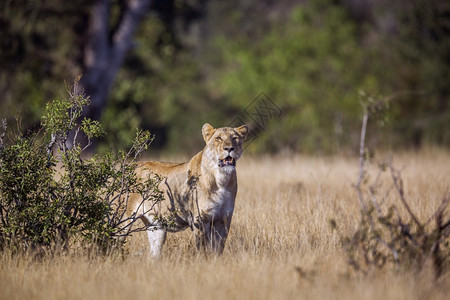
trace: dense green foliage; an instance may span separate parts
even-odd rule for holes
[[[82,71],[77,63],[81,54],[80,44],[83,37],[83,26],[89,12],[91,1],[79,0],[66,3],[59,1],[49,1],[7,0],[0,3],[0,66],[1,113],[2,117],[13,117],[19,114],[23,117],[25,128],[38,124],[44,110],[46,101],[60,97],[64,91],[61,87],[61,82],[70,81]]]
[[[9,134],[9,141],[3,133],[0,143],[0,250],[9,247],[14,250],[43,250],[52,251],[72,248],[76,246],[94,248],[105,252],[115,249],[121,249],[126,237],[133,232],[145,229],[137,227],[132,229],[131,225],[137,220],[135,214],[128,216],[124,214],[130,193],[140,193],[145,200],[152,202],[162,201],[162,193],[158,190],[159,178],[148,178],[144,182],[138,181],[134,173],[135,161],[138,155],[147,148],[152,139],[148,132],[138,132],[130,150],[93,156],[89,159],[83,159],[82,155],[91,144],[91,139],[102,134],[102,130],[98,122],[85,119],[78,121],[88,100],[82,95],[72,94],[69,100],[59,100],[48,103],[42,120],[43,132],[24,137],[19,134]],[[85,144],[83,147],[77,138],[85,135]]]
[[[183,149],[193,152],[201,146],[200,127],[206,121],[218,126],[227,125],[245,109],[260,92],[265,92],[284,113],[281,118],[273,118],[259,134],[248,150],[275,152],[285,148],[308,152],[333,152],[357,148],[361,97],[386,97],[390,99],[390,112],[384,121],[387,130],[376,137],[379,146],[420,146],[424,143],[450,145],[450,133],[444,129],[450,123],[449,86],[450,36],[448,28],[449,10],[444,0],[382,1],[364,1],[358,6],[355,1],[318,0],[297,2],[286,0],[276,2],[250,0],[212,1],[179,1],[155,2],[135,37],[136,45],[129,53],[124,66],[118,74],[102,116],[102,123],[108,133],[103,140],[104,148],[129,145],[135,127],[147,128],[156,134],[155,146],[168,150]],[[70,78],[81,72],[79,64],[90,4],[80,0],[64,6],[47,1],[41,6],[21,5],[7,1],[3,5],[4,20],[0,24],[4,29],[1,65],[0,87],[4,95],[0,109],[2,114],[19,109],[25,113],[28,127],[36,123],[44,100],[60,93],[54,82]],[[118,15],[122,1],[111,1],[113,21]],[[65,21],[66,26],[52,26],[60,14],[70,15]],[[23,19],[27,20],[25,28],[19,27]],[[29,18],[36,14],[41,17]]]
[[[356,25],[341,7],[328,4],[299,6],[288,16],[288,20],[276,24],[257,41],[247,39],[242,41],[219,41],[220,47],[224,49],[223,56],[226,65],[236,65],[219,73],[220,79],[215,86],[224,94],[228,94],[236,106],[246,105],[239,99],[252,99],[254,93],[259,90],[265,91],[285,112],[283,119],[274,119],[261,139],[256,140],[256,144],[262,148],[273,150],[279,150],[285,147],[296,150],[314,151],[316,149],[329,151],[338,150],[341,144],[348,144],[352,138],[352,129],[356,127],[359,114],[357,91],[364,90],[373,93],[382,92],[382,88],[376,78],[380,77],[376,66],[367,64],[367,60],[373,60],[374,52],[360,47],[356,32]]]

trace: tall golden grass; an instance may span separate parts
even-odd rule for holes
[[[153,261],[148,258],[145,233],[136,234],[131,241],[128,254],[124,260],[107,257],[90,257],[79,255],[62,255],[55,258],[34,259],[31,255],[12,256],[6,252],[1,254],[0,277],[0,299],[260,299],[447,299],[450,294],[450,276],[446,274],[436,282],[431,272],[388,268],[373,271],[366,276],[356,273],[348,266],[340,241],[341,236],[350,235],[358,224],[360,207],[353,184],[358,179],[358,160],[339,157],[309,157],[296,155],[249,157],[244,155],[238,165],[239,188],[236,207],[231,230],[224,254],[220,257],[206,258],[196,253],[191,231],[169,235],[161,261]],[[450,186],[450,153],[444,150],[429,149],[421,152],[394,154],[394,164],[401,169],[410,206],[421,220],[426,220],[439,205]],[[389,176],[385,176],[380,190],[387,191],[390,184]],[[386,201],[393,204],[396,200],[395,191],[390,191]],[[370,174],[377,175],[374,163],[368,170]],[[332,230],[330,219],[336,220],[337,228]]]

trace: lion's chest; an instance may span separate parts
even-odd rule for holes
[[[217,190],[210,194],[204,199],[206,200],[201,206],[201,210],[202,214],[211,218],[218,219],[216,218],[231,217],[234,210],[235,197],[235,193],[231,190],[226,188],[218,188]]]

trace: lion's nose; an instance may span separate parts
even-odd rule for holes
[[[234,147],[223,147],[224,150],[230,152],[234,150]]]

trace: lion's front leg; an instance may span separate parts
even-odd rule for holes
[[[229,218],[225,218],[222,220],[211,220],[198,225],[198,229],[196,233],[196,241],[197,249],[203,251],[207,253],[222,254],[228,234],[230,226],[230,222]]]
[[[162,253],[162,249],[165,241],[166,239],[166,231],[163,229],[154,229],[151,228],[147,229],[147,234],[150,247],[150,254],[152,258],[160,258]]]
[[[147,235],[149,243],[150,249],[150,256],[153,258],[160,258],[162,253],[162,249],[165,242],[167,233],[165,229],[160,226],[157,221],[154,220],[153,216],[149,215],[145,216],[141,216],[141,220],[143,221],[147,228]]]

